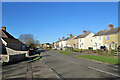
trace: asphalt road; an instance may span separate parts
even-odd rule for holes
[[[42,57],[42,61],[52,70],[60,77],[58,78],[117,78],[119,77],[118,72],[118,67],[107,64],[96,62],[93,61],[80,58],[73,57],[68,55],[62,54],[60,54],[54,51],[55,50],[52,50],[48,51],[42,51],[41,55]]]

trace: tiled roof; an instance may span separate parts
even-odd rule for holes
[[[104,30],[100,31],[93,36],[98,36],[107,35],[114,34],[120,31],[120,27],[116,27],[118,28],[113,28],[109,30]]]
[[[50,45],[50,43],[46,43],[44,44]]]
[[[0,33],[2,33],[2,35],[0,35],[0,37],[5,38],[11,38],[16,39],[6,31],[4,30],[0,30]]]
[[[6,31],[1,29],[0,28],[0,33],[2,33],[2,35],[0,35],[0,36],[5,42],[15,44],[24,44],[22,42],[17,39],[16,39]]]
[[[68,37],[62,41],[66,41],[71,39],[75,36],[70,36],[72,37]]]
[[[5,42],[15,44],[24,44],[22,42],[17,39],[9,38],[2,38]]]
[[[92,32],[88,32],[85,34],[79,35],[75,38],[73,39],[84,38]]]

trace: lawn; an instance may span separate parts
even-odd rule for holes
[[[58,53],[65,54],[74,54],[71,52],[65,51],[61,51]]]
[[[118,64],[118,58],[116,57],[105,56],[97,55],[79,55],[81,56],[77,56],[80,57],[90,59],[103,62],[111,64]]]

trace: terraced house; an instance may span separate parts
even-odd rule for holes
[[[93,48],[92,42],[92,38],[94,34],[91,32],[83,31],[83,34],[79,35],[75,38],[77,40],[78,44],[78,49],[88,49]]]
[[[74,42],[75,44],[74,39],[76,36],[74,36],[71,34],[69,35],[71,36],[66,39],[66,43],[67,47],[73,47],[74,49],[75,45]]]
[[[101,46],[107,46],[105,47],[109,50],[115,49],[116,51],[117,49],[120,45],[120,27],[114,28],[113,27],[112,23],[111,25],[110,23],[107,30],[104,30],[100,31],[93,36],[95,39],[94,40],[94,44],[93,44],[95,49],[96,46],[96,49],[100,49]],[[99,42],[98,40],[99,37]],[[96,37],[97,38],[95,38],[95,37]],[[96,42],[95,43],[95,41],[96,41]]]

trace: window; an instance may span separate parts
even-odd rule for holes
[[[97,43],[95,41],[95,45],[97,48]]]
[[[99,36],[100,41],[101,40],[101,36]]]
[[[96,39],[97,39],[96,35],[95,38]]]
[[[105,44],[107,48],[109,48],[109,44],[107,44],[109,43]]]
[[[75,41],[78,42],[78,40]]]
[[[80,41],[81,43],[81,38]]]
[[[115,48],[114,44],[110,44],[112,45],[112,49],[116,49]]]
[[[26,45],[22,45],[22,50],[26,50]]]
[[[109,40],[109,36],[105,36],[105,39],[108,40]]]

